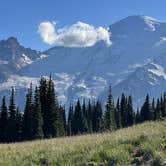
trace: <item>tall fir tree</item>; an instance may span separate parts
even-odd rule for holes
[[[36,86],[35,90],[34,99],[34,107],[32,115],[33,115],[33,139],[42,139],[43,137],[43,128],[42,130],[43,122],[41,107],[40,98],[40,93],[38,88]]]
[[[48,108],[47,99],[48,83],[46,78],[42,77],[40,80],[39,88],[40,94],[41,109],[42,113],[43,121],[43,126],[42,126],[43,128],[44,136],[47,137],[46,135],[47,131],[46,132],[47,128],[46,129],[48,121],[47,114]]]
[[[6,142],[7,138],[7,134],[8,120],[8,113],[6,104],[6,100],[5,95],[2,99],[2,102],[0,116],[0,142]]]
[[[105,115],[105,129],[108,130],[112,130],[116,129],[115,117],[114,102],[112,94],[112,90],[110,85],[109,92],[107,100]]]
[[[140,115],[141,117],[141,121],[152,120],[154,119],[154,115],[150,101],[149,96],[150,95],[147,95],[144,103],[141,109]]]
[[[128,126],[130,126],[134,124],[135,120],[135,115],[132,102],[132,98],[130,95],[128,98],[127,108],[128,112],[127,122],[128,120],[127,124],[128,122]]]
[[[59,121],[59,132],[58,136],[62,136],[66,135],[66,119],[65,106],[61,106],[60,105],[59,110],[60,117],[58,121]]]
[[[162,116],[165,117],[166,117],[166,92],[164,92],[163,99],[163,105],[162,109],[163,107],[162,112]]]
[[[92,133],[93,131],[92,119],[93,117],[93,105],[92,107],[91,102],[89,99],[87,109],[87,121],[88,129],[88,133]]]
[[[67,127],[67,132],[69,136],[73,135],[73,119],[74,113],[73,106],[71,103],[70,106],[68,114]]]
[[[17,127],[16,140],[18,141],[22,141],[23,140],[23,136],[22,132],[23,128],[23,123],[22,119],[23,121],[22,114],[17,106],[16,115],[16,129]]]
[[[16,133],[17,133],[16,118],[16,110],[15,99],[14,88],[12,88],[10,99],[9,108],[9,116],[8,123],[7,136],[8,138],[6,139],[10,142],[15,142],[17,137]]]
[[[87,118],[87,112],[85,99],[83,99],[82,110],[84,117]]]
[[[161,111],[162,107],[162,104],[159,98],[158,97],[156,107],[154,115],[154,120],[157,120],[161,118],[162,114],[162,109]]]
[[[48,81],[48,85],[47,98],[46,104],[47,102],[47,111],[45,113],[45,118],[44,116],[45,121],[44,126],[44,133],[46,138],[54,137],[58,136],[59,132],[58,129],[59,131],[59,125],[58,121],[60,117],[58,109],[59,108],[58,103],[57,97],[55,93],[54,84],[53,79],[52,81],[51,75]]]
[[[102,121],[102,107],[100,101],[98,100],[95,105],[94,107],[93,116],[93,120],[92,118],[93,124],[93,130],[94,132],[98,132],[102,130],[103,126]]]
[[[74,134],[80,134],[85,133],[89,130],[88,129],[87,121],[86,121],[81,108],[80,100],[78,99],[77,103],[75,107],[73,122],[74,128]]]
[[[135,117],[135,123],[137,124],[141,122],[140,116],[140,112],[138,107],[137,110]]]
[[[155,118],[155,112],[156,108],[155,103],[155,99],[153,97],[152,102],[152,107],[153,117],[153,121]]]
[[[30,89],[29,87],[28,92],[26,96],[26,101],[23,117],[23,130],[22,128],[23,138],[25,140],[31,140],[33,137],[33,114],[32,116],[33,110],[33,95],[32,88],[32,84],[30,84]]]
[[[120,109],[122,120],[122,127],[127,127],[128,125],[128,118],[127,120],[128,116],[127,103],[127,102],[126,98],[124,94],[125,93],[122,93],[120,105]]]
[[[122,126],[122,120],[120,108],[120,100],[118,97],[116,106],[115,111],[115,118],[117,129],[121,128]]]

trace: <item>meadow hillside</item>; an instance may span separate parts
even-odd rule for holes
[[[0,144],[0,165],[3,166],[55,166],[90,166],[119,165],[123,166],[130,165],[153,165],[155,166],[166,165],[166,120],[160,120],[162,121],[151,122],[147,122],[142,124],[112,132],[97,134],[68,137],[52,139],[40,140],[29,142],[16,143],[6,144]]]

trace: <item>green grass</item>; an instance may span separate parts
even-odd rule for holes
[[[166,120],[155,122],[148,122],[138,125],[124,129],[119,130],[115,132],[89,135],[70,137],[28,142],[8,144],[0,144],[0,166],[39,166],[37,165],[46,166],[74,166],[72,165],[81,166],[92,166],[117,165],[121,166],[136,165],[153,165],[155,166],[166,165]]]

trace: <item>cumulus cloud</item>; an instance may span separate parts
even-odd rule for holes
[[[54,24],[50,22],[43,22],[39,25],[38,30],[38,32],[42,38],[44,42],[50,44],[50,45],[55,43],[57,39],[57,36],[55,31]]]
[[[38,28],[38,32],[45,43],[52,45],[59,45],[67,47],[87,47],[92,46],[97,42],[102,40],[103,41],[108,45],[111,45],[110,36],[110,34],[107,29],[106,29],[102,27],[95,28],[95,27],[86,23],[80,22],[78,22],[70,26],[58,29],[56,29],[56,24],[57,23],[53,22],[54,23],[46,21],[41,23]]]

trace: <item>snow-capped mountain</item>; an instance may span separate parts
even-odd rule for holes
[[[90,98],[94,99],[99,98],[104,101],[106,96],[109,85],[112,84],[114,94],[116,97],[120,95],[122,91],[126,92],[128,94],[132,93],[136,102],[142,101],[147,92],[152,94],[155,96],[160,94],[160,92],[165,90],[166,73],[165,75],[166,66],[164,62],[166,50],[166,24],[147,16],[130,16],[109,26],[110,38],[112,42],[111,46],[106,45],[104,42],[99,42],[91,47],[81,47],[83,48],[74,47],[70,48],[57,46],[50,49],[42,53],[36,52],[38,54],[29,54],[23,50],[19,55],[17,60],[13,60],[17,70],[17,72],[9,74],[7,78],[0,86],[0,90],[6,91],[12,86],[16,87],[18,96],[23,93],[31,81],[36,84],[40,76],[49,76],[51,73],[55,83],[58,94],[59,100],[64,103],[68,103],[78,98]],[[9,54],[9,59],[1,58],[1,48],[0,50],[0,67],[7,65],[8,61],[13,58],[15,54]],[[23,100],[18,97],[19,100],[22,104]]]
[[[19,44],[19,43],[15,37],[11,37],[6,40],[1,40],[0,43],[0,69],[1,75],[7,75],[15,73],[23,67],[30,64],[35,60],[38,58],[40,58],[40,54],[42,53],[36,51],[29,48],[25,48]],[[3,79],[2,80],[3,82]]]
[[[139,105],[144,99],[143,93],[144,94],[150,94],[150,96],[154,96],[154,98],[156,98],[161,95],[162,95],[163,91],[166,91],[166,55],[162,55],[154,59],[148,63],[140,67],[136,70],[126,79],[114,87],[114,93],[116,94],[120,92],[123,92],[127,94],[132,94],[132,95],[137,103],[134,103]]]
[[[14,37],[10,37],[9,39],[3,40],[0,41],[0,96],[6,95],[7,96],[9,95],[9,91],[11,88],[13,86],[20,90],[16,91],[19,95],[17,98],[20,104],[21,103],[24,101],[22,96],[24,95],[20,93],[23,91],[19,89],[21,83],[23,86],[21,87],[25,87],[25,82],[24,80],[22,84],[22,80],[19,78],[17,73],[24,67],[27,65],[29,65],[35,61],[43,58],[43,53],[42,55],[39,51],[33,50],[30,48],[26,48],[19,44],[18,40]]]

